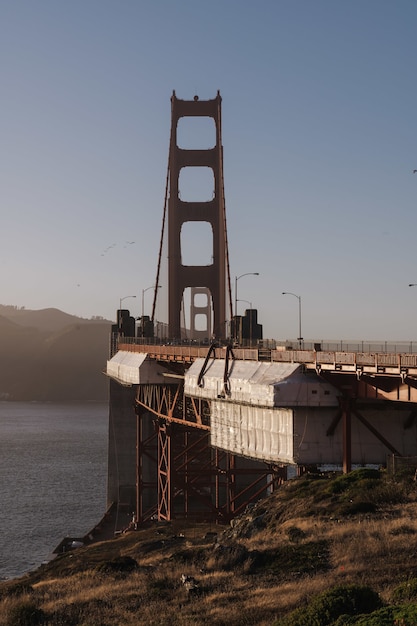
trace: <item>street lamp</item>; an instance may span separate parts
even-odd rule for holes
[[[130,295],[132,296],[127,296],[120,298],[120,303],[119,310],[123,309],[122,308],[122,303],[125,299],[132,298],[136,298],[136,295]]]
[[[245,273],[239,276],[236,276],[235,279],[235,315],[237,315],[237,300],[238,302],[237,293],[237,284],[239,279],[245,276],[252,275],[260,276],[258,272],[248,272],[250,273]]]
[[[282,292],[282,295],[291,295],[297,298],[298,299],[299,309],[299,335],[298,339],[299,343],[299,347],[301,350],[302,346],[302,342],[303,340],[301,328],[301,296],[298,295],[291,292]]]
[[[249,304],[251,311],[252,309],[252,303],[246,300],[240,299],[238,299],[237,302],[246,302],[244,303]]]
[[[161,287],[161,285],[157,285],[156,287],[153,285],[149,287],[142,290],[142,328],[143,326],[144,308],[144,296],[145,292],[151,289],[156,289]]]
[[[239,302],[244,302],[250,306],[250,313],[249,328],[249,332],[250,346],[252,346],[252,302],[246,300],[240,299],[236,301]]]
[[[246,276],[250,275],[259,276],[259,272],[249,272],[235,277],[235,302],[234,313],[235,317],[234,324],[234,332],[236,342],[237,340],[237,318],[236,320],[237,312],[237,303],[238,299],[237,296],[237,292],[238,280],[243,277]]]

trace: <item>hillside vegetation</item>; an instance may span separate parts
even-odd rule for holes
[[[184,626],[208,624],[214,626],[411,626],[417,623],[417,490],[413,474],[391,477],[386,472],[362,468],[347,475],[312,474],[290,481],[270,496],[251,507],[228,527],[180,522],[164,523],[154,522],[146,527],[103,542],[96,542],[63,554],[26,577],[0,584],[0,626],[31,624],[99,626],[125,625]]]
[[[107,380],[103,374],[108,356],[111,322],[104,320],[87,320],[66,314],[56,309],[48,309],[37,311],[0,306],[0,399],[6,400],[74,402],[107,401]]]

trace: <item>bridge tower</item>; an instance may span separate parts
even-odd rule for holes
[[[220,92],[213,100],[201,100],[196,96],[190,101],[177,99],[174,90],[171,100],[171,129],[169,159],[168,240],[168,281],[169,285],[168,306],[169,336],[173,338],[181,338],[181,309],[183,305],[183,297],[185,288],[207,288],[211,296],[210,311],[206,310],[207,317],[213,311],[213,323],[207,319],[207,328],[212,328],[216,338],[224,338],[226,334],[226,272],[229,277],[223,177],[223,168],[221,130],[221,99]],[[211,225],[212,237],[212,258],[210,265],[184,265],[182,260],[181,239],[181,229],[186,222],[207,222]],[[214,119],[215,131],[215,146],[207,149],[186,149],[178,146],[177,133],[179,120],[184,117],[208,117]],[[195,168],[206,167],[211,168],[214,183],[213,198],[209,200],[191,202],[180,199],[180,175],[183,168]]]
[[[244,511],[249,502],[267,494],[286,478],[286,469],[257,459],[248,459],[210,445],[210,401],[185,395],[184,388],[185,373],[200,350],[205,350],[205,358],[215,357],[216,341],[206,348],[196,347],[188,350],[179,349],[180,360],[165,360],[158,352],[172,346],[157,345],[155,353],[148,345],[131,343],[131,333],[119,324],[116,352],[106,372],[111,376],[110,393],[109,464],[108,496],[109,504],[116,503],[117,528],[121,527],[130,512],[135,511],[136,524],[155,518],[166,521],[180,517],[227,522],[234,516]],[[154,321],[157,294],[160,286],[165,286],[165,261],[161,276],[162,261],[168,254],[168,339],[181,339],[184,291],[189,289],[191,301],[189,310],[191,339],[204,339],[205,334],[221,339],[227,338],[226,319],[232,320],[232,305],[225,210],[221,129],[221,99],[219,91],[215,99],[202,101],[196,95],[192,101],[178,100],[174,91],[171,100],[171,134],[162,229],[151,321]],[[188,222],[208,223],[211,235],[210,263],[198,265],[185,264],[186,256],[182,247],[183,227]],[[180,119],[187,118],[207,118],[214,123],[214,135],[209,148],[186,149],[178,144],[182,137]],[[182,174],[186,168],[208,168],[212,177],[212,197],[190,201],[181,198]],[[199,316],[206,316],[206,325],[195,323]],[[230,345],[225,351],[228,356],[231,351]]]

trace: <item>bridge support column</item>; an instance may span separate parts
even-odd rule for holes
[[[171,505],[172,501],[171,494],[171,426],[161,421],[158,425],[158,520],[171,521]]]
[[[342,417],[343,439],[343,473],[348,474],[351,470],[352,466],[352,462],[351,460],[352,456],[351,437],[351,398],[347,397],[342,397],[340,400],[341,405]]]
[[[157,435],[152,418],[148,412],[138,405],[135,406],[136,420],[136,520],[139,524],[156,514],[157,500]]]

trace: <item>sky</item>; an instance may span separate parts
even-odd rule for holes
[[[284,340],[298,337],[298,298],[281,294],[284,290],[302,298],[302,334],[305,339],[417,341],[417,288],[407,286],[417,282],[417,165],[417,3],[413,0],[214,0],[209,3],[198,0],[0,0],[0,57],[1,61],[0,156],[0,304],[36,309],[55,307],[76,316],[114,319],[121,300],[134,316],[151,313],[164,203],[171,119],[171,94],[185,100],[215,98],[219,89],[222,99],[222,141],[224,149],[224,176],[231,278],[252,272],[238,280],[239,314],[250,304],[257,309],[264,337]]]

